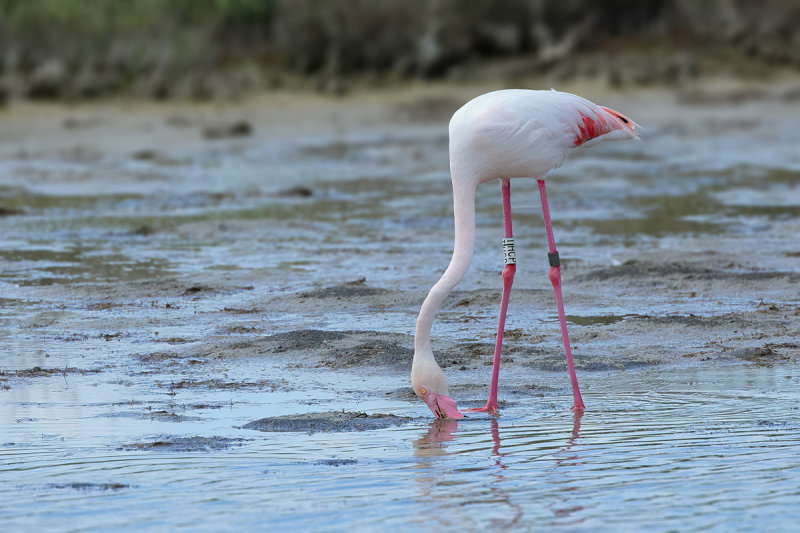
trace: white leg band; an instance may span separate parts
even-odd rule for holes
[[[502,242],[504,257],[504,264],[516,264],[516,256],[514,238],[503,238]]]

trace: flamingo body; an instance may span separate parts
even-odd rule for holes
[[[543,180],[550,171],[560,166],[568,155],[577,148],[605,140],[638,138],[635,123],[619,113],[572,94],[561,92],[511,89],[486,93],[468,102],[453,115],[449,126],[451,175],[454,199],[455,239],[452,259],[441,279],[434,285],[423,303],[417,320],[411,380],[414,391],[438,418],[460,418],[464,416],[449,395],[446,378],[433,356],[430,340],[432,321],[436,310],[465,274],[473,257],[475,230],[475,192],[480,183],[500,178],[504,186],[504,213],[507,207],[506,236],[510,237],[510,206],[507,187],[510,179],[525,177]],[[573,378],[576,407],[584,408],[579,395],[567,339],[564,334],[568,361]],[[510,283],[504,271],[504,294],[500,323],[504,323]],[[556,252],[546,211],[546,222],[552,252]],[[502,331],[501,327],[495,361],[498,367]],[[486,411],[496,412],[496,401],[489,400]],[[539,182],[545,209],[544,181]],[[493,373],[493,388],[496,394],[496,367]],[[559,276],[557,298],[561,308]],[[562,334],[566,331],[562,318]]]
[[[522,177],[544,178],[551,170],[559,167],[574,148],[608,139],[636,138],[635,124],[617,112],[598,106],[587,100],[573,94],[556,91],[510,89],[487,93],[475,98],[456,111],[449,124],[451,170],[454,181],[470,181],[476,184],[500,178],[506,179]]]

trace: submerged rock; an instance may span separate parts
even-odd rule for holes
[[[86,491],[95,490],[101,491],[114,490],[118,490],[126,488],[130,488],[131,485],[119,483],[100,483],[78,482],[74,482],[72,483],[60,483],[47,485],[51,488],[58,489],[69,489]]]
[[[332,459],[326,459],[317,461],[313,464],[318,465],[333,466],[337,467],[341,466],[348,465],[358,464],[358,460],[354,459],[340,459],[334,458]]]

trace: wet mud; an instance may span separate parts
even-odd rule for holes
[[[246,440],[242,439],[219,437],[202,437],[196,436],[194,437],[168,437],[158,440],[139,443],[135,443],[123,445],[120,449],[125,450],[145,450],[175,452],[205,452],[213,450],[227,449],[233,446],[240,446]]]
[[[310,433],[323,432],[361,431],[386,428],[409,423],[414,419],[407,417],[403,417],[387,414],[368,414],[364,412],[343,412],[306,413],[301,415],[289,415],[259,419],[245,424],[242,428],[266,432],[306,432]]]

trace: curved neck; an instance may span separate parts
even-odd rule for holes
[[[455,235],[453,254],[449,265],[439,281],[434,285],[423,303],[416,323],[415,344],[415,353],[430,352],[430,335],[434,315],[438,308],[452,290],[463,278],[471,262],[473,256],[475,236],[475,194],[477,184],[467,182],[457,181],[454,176],[453,184]]]

